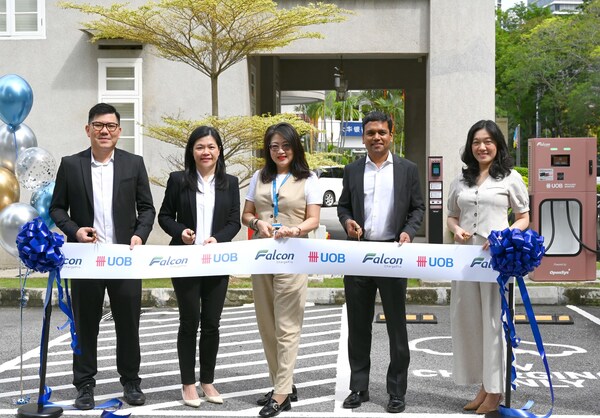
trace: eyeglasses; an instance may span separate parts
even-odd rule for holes
[[[89,124],[92,126],[94,130],[99,132],[103,130],[105,126],[109,132],[113,132],[116,131],[120,124],[116,123],[107,123],[97,122],[93,122]]]
[[[273,144],[269,145],[269,149],[274,152],[278,152],[281,149],[286,152],[290,150],[291,150],[291,146],[289,143],[285,143],[281,145],[277,144]]]

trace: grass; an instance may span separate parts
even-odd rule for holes
[[[309,281],[309,287],[314,288],[343,288],[343,279],[340,277],[325,278],[321,281]],[[172,284],[170,279],[142,279],[142,288],[172,288]],[[251,278],[231,277],[229,284],[229,288],[251,288]],[[26,288],[46,288],[47,282],[47,278],[42,278],[36,277],[27,279]],[[18,278],[0,278],[0,288],[19,288],[20,286]],[[408,287],[419,287],[421,282],[419,279],[409,279]]]

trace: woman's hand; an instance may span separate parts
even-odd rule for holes
[[[261,238],[269,238],[273,236],[274,229],[272,225],[270,223],[260,220],[258,220],[255,225],[258,230],[257,232]]]
[[[457,226],[454,232],[454,239],[457,243],[464,244],[472,237],[472,234],[468,232]]]
[[[276,239],[283,238],[296,237],[300,236],[301,232],[300,228],[296,226],[290,227],[283,226],[277,230],[274,237]]]
[[[194,243],[195,241],[195,232],[188,228],[182,231],[181,237],[184,244],[190,245]]]

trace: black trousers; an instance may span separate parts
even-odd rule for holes
[[[173,278],[172,281],[178,302],[180,322],[177,341],[177,347],[181,379],[182,384],[195,384],[196,343],[198,328],[200,324],[199,354],[200,372],[200,383],[213,383],[216,360],[219,344],[219,329],[220,321],[228,286],[229,276],[208,276],[206,277]]]
[[[116,330],[116,354],[117,370],[120,375],[120,380],[123,385],[128,382],[140,382],[139,374],[140,362],[139,327],[141,308],[141,280],[127,279],[100,280],[74,279],[72,283],[72,300],[75,323],[81,350],[81,355],[73,355],[73,384],[78,390],[88,384],[95,386],[95,376],[97,372],[97,340],[99,332],[99,325],[102,315],[105,292],[107,290],[110,300],[110,306]]]
[[[354,276],[346,275],[344,279],[349,334],[348,343],[348,353],[351,372],[350,383],[350,391],[363,391],[369,388],[370,358],[376,291],[379,290],[385,316],[387,331],[389,339],[390,363],[388,368],[386,385],[388,394],[396,396],[404,396],[407,388],[407,379],[410,356],[406,325],[406,311],[405,306],[407,283],[406,278],[397,278]]]

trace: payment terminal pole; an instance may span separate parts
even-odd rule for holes
[[[443,244],[443,161],[442,157],[436,157],[430,156],[428,159],[428,168],[427,172],[428,186],[428,242],[430,243]]]

